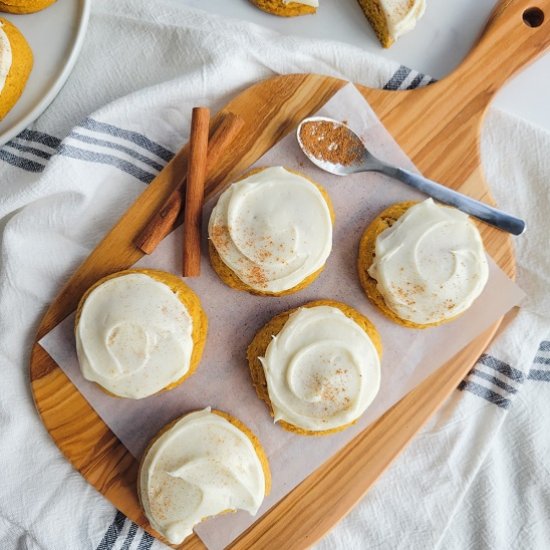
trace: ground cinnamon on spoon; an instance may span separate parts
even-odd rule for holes
[[[342,165],[348,166],[358,161],[363,154],[363,150],[353,133],[344,126],[325,121],[311,121],[303,124],[300,129],[300,139],[305,149],[316,158],[320,160]]]

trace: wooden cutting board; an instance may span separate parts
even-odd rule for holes
[[[482,173],[479,148],[480,132],[485,111],[494,94],[507,79],[546,50],[550,43],[550,0],[508,0],[499,2],[479,42],[462,64],[448,77],[423,89],[396,92],[358,87],[392,135],[425,175],[476,198],[493,203]],[[65,456],[87,480],[129,518],[156,536],[141,511],[136,492],[137,462],[98,416],[54,361],[37,342],[75,309],[80,297],[90,285],[107,274],[130,267],[142,257],[132,242],[151,215],[158,208],[178,182],[176,176],[185,168],[187,151],[185,147],[170,163],[167,169],[153,181],[65,285],[42,319],[33,348],[30,369],[31,384],[36,406],[48,431]],[[304,548],[320,538],[351,509],[464,377],[498,329],[498,323],[476,339],[306,480],[261,518],[233,544],[233,548]],[[256,84],[233,99],[222,111],[231,111],[243,117],[246,125],[233,148],[217,164],[207,185],[209,195],[222,188],[298,125],[300,120],[318,110],[346,82],[330,77],[310,74],[278,76]],[[509,276],[514,277],[514,257],[510,236],[480,223],[486,249]],[[202,544],[194,535],[181,548],[202,548]]]

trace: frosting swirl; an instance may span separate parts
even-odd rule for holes
[[[243,509],[253,515],[257,513],[265,494],[266,481],[262,464],[252,442],[246,434],[226,419],[206,409],[186,415],[156,439],[146,452],[140,468],[139,483],[141,501],[146,515],[154,528],[173,544],[181,543],[192,531],[193,527],[207,517],[229,510]]]
[[[392,226],[377,236],[375,247],[375,258],[367,273],[377,281],[377,287],[387,306],[401,318],[421,325],[434,323],[449,319],[465,311],[481,293],[488,279],[488,265],[481,237],[476,227],[463,212],[453,208],[436,205],[432,199],[428,199],[409,208]]]
[[[268,292],[281,292],[292,288],[323,267],[332,247],[332,224],[330,211],[327,202],[318,188],[308,180],[281,167],[270,167],[252,175],[230,186],[220,197],[211,215],[209,223],[209,236],[221,259],[243,282],[253,289]]]
[[[76,342],[78,358],[84,378],[99,384],[111,393],[122,397],[141,398],[154,394],[184,376],[189,369],[193,346],[192,333],[192,319],[186,308],[169,286],[141,273],[130,273],[106,281],[94,289],[85,299],[76,327]]]
[[[283,420],[295,426],[311,431],[322,431],[337,428],[355,421],[366,409],[378,392],[380,383],[380,360],[376,349],[368,334],[353,320],[336,307],[323,305],[302,308],[291,314],[280,332],[272,340],[266,350],[265,356],[260,358],[266,377],[269,396],[274,413],[275,421]]]
[[[0,20],[0,93],[1,93],[5,85],[6,80],[9,72],[12,65],[12,51],[10,42],[8,37],[6,33],[3,29],[3,24]]]

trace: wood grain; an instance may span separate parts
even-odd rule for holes
[[[476,47],[459,67],[445,79],[424,89],[395,92],[358,87],[391,133],[425,175],[479,199],[493,202],[482,173],[479,146],[480,129],[487,106],[498,89],[508,78],[547,49],[550,42],[550,0],[506,0],[499,3]],[[132,243],[153,212],[159,208],[178,184],[177,174],[185,173],[188,151],[184,148],[169,164],[167,169],[143,193],[64,286],[41,322],[31,359],[31,384],[36,405],[46,427],[59,448],[90,483],[131,519],[155,535],[141,512],[135,492],[136,462],[37,342],[43,336],[74,310],[84,291],[99,278],[132,265],[143,255]],[[237,548],[303,548],[312,544],[337,522],[364,494],[462,379],[493,336],[498,324],[480,336],[313,474],[253,525],[233,546]],[[206,199],[214,195],[295,127],[300,120],[318,110],[346,82],[319,75],[286,75],[258,83],[236,97],[221,111],[234,113],[244,118],[244,128],[229,151],[222,155],[207,176]],[[494,228],[480,224],[486,248],[507,274],[513,277],[515,268],[510,237]],[[541,27],[528,27],[522,20],[523,11],[534,6],[542,9],[547,15]],[[194,535],[181,548],[203,548]],[[220,112],[211,124],[219,123]]]

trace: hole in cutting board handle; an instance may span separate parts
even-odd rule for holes
[[[525,24],[530,27],[539,27],[544,21],[545,17],[544,13],[540,8],[536,7],[526,9],[523,13],[523,20]]]

